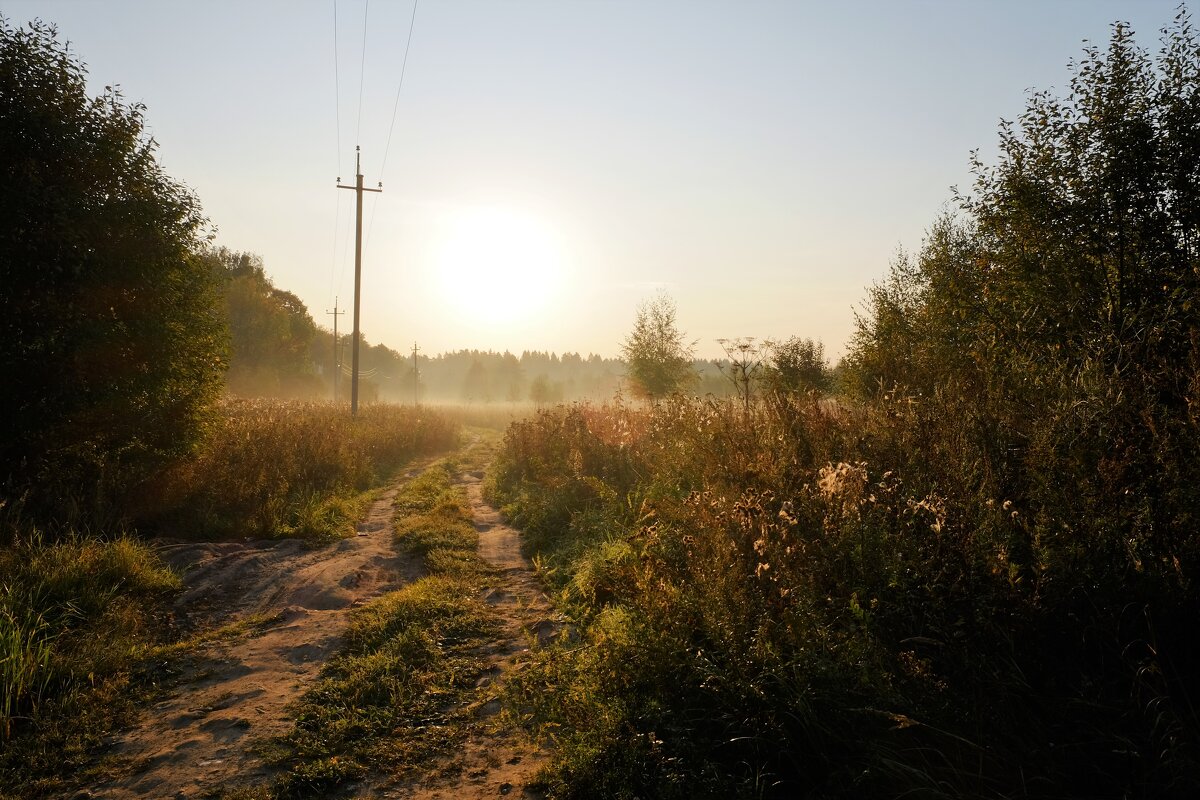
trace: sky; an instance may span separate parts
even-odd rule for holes
[[[364,195],[361,327],[368,341],[432,354],[465,348],[618,354],[640,304],[665,290],[677,305],[679,326],[702,357],[720,356],[719,338],[819,338],[834,361],[843,354],[868,286],[882,278],[898,250],[916,251],[933,220],[952,208],[952,187],[971,188],[970,151],[994,163],[999,120],[1019,116],[1031,89],[1067,94],[1070,63],[1088,40],[1103,45],[1115,20],[1130,21],[1143,48],[1158,49],[1158,31],[1175,17],[1177,0],[873,0],[813,2],[598,0],[416,0],[377,0],[4,0],[0,13],[17,25],[36,17],[53,23],[87,67],[93,93],[118,84],[127,100],[146,104],[146,122],[167,173],[195,190],[222,246],[259,254],[275,284],[300,296],[318,323],[330,328],[333,308],[353,305],[354,192],[335,188],[354,181],[357,145],[366,187],[383,186],[383,193]]]

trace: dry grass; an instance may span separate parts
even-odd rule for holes
[[[413,458],[450,449],[458,440],[458,424],[439,411],[375,403],[361,408],[358,418],[351,418],[344,407],[318,403],[226,399],[197,457],[179,464],[146,487],[134,516],[144,525],[165,534],[198,538],[295,536],[321,541],[348,535],[364,506],[359,494],[384,480],[396,469]]]

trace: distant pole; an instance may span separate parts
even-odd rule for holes
[[[368,189],[363,186],[363,176],[361,172],[360,147],[356,145],[356,186],[341,185],[339,177],[338,188],[356,190],[355,286],[354,295],[352,348],[352,373],[351,406],[352,416],[356,416],[358,411],[360,317],[362,238],[362,219],[363,191],[382,192],[382,184],[376,189]]]
[[[338,310],[338,300],[335,295],[335,306],[333,311],[329,311],[325,312],[333,316],[333,400],[336,405],[339,398],[339,389],[341,368],[339,356],[338,325],[338,316],[345,314],[347,312]]]
[[[419,405],[419,384],[418,361],[418,355],[419,349],[417,344],[414,340],[412,353],[413,361],[413,376],[414,398],[414,406]]]

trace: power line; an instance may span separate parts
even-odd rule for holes
[[[335,125],[337,145],[337,152],[336,161],[338,172],[340,172],[341,147],[340,136],[340,87],[338,41],[337,0],[333,0],[333,47],[335,75]],[[329,293],[333,295],[338,262],[338,240],[340,217],[341,196],[337,195],[336,199],[330,279],[330,286]]]
[[[415,25],[415,17],[420,0],[414,0],[409,29],[402,64],[402,68],[394,101],[394,105],[379,174],[379,180],[382,181],[386,164],[398,109],[398,105],[406,71],[406,67]],[[367,239],[369,243],[373,230],[373,225],[377,208],[377,204],[373,202],[370,221],[368,225]]]
[[[406,44],[399,83],[395,98],[392,116],[379,173],[380,181],[384,174],[398,107],[398,103],[402,89],[415,22],[415,17],[419,0],[414,0],[412,14],[410,20],[410,28]]]
[[[335,76],[335,112],[337,147],[337,161],[339,172],[340,170],[341,147],[340,138],[340,86],[339,71],[337,9],[337,0],[333,0],[333,41]]]
[[[365,0],[364,7],[363,37],[360,67],[360,85],[358,115],[356,137],[356,143],[361,143],[361,123],[362,103],[365,68],[365,61],[367,34],[367,24],[369,5],[369,0]]]

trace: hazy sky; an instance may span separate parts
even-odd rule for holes
[[[1063,90],[1084,39],[1103,43],[1114,20],[1131,21],[1144,48],[1158,49],[1158,30],[1174,18],[1176,0],[733,2],[419,0],[403,88],[397,93],[413,4],[408,0],[204,0],[4,0],[0,12],[17,24],[36,17],[53,22],[88,66],[93,87],[119,83],[128,99],[141,102],[167,172],[196,190],[225,247],[259,253],[276,284],[299,295],[321,325],[336,296],[348,308],[353,294],[353,192],[335,189],[335,178],[353,183],[355,145],[360,143],[366,185],[385,189],[366,198],[362,326],[367,338],[405,351],[415,339],[426,353],[465,348],[616,353],[640,302],[664,286],[678,304],[680,324],[704,356],[718,354],[717,337],[815,337],[840,356],[867,285],[882,276],[897,248],[916,249],[928,224],[947,206],[951,186],[969,187],[969,150],[993,157],[998,119],[1020,114],[1029,88]]]

